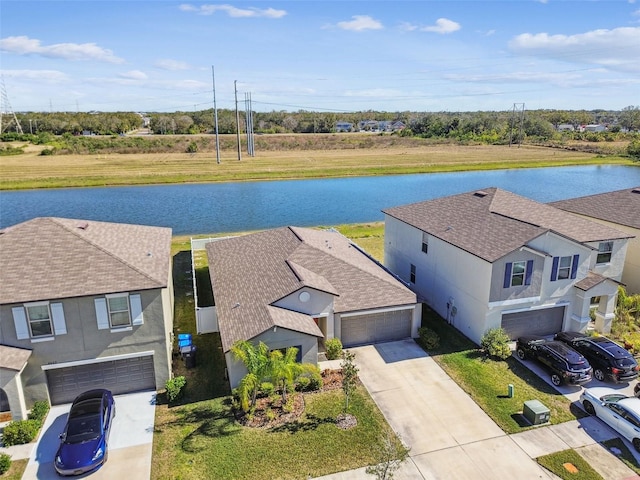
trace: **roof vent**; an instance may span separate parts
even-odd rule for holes
[[[484,191],[480,190],[481,191],[477,191],[473,194],[474,196],[482,198],[488,195],[488,193]]]
[[[77,227],[78,228],[82,230],[86,230],[87,229],[89,225],[88,222],[83,222],[85,223],[78,224]]]

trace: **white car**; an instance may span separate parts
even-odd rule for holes
[[[640,398],[630,397],[620,393],[614,389],[603,387],[595,387],[583,390],[580,399],[586,412],[599,418],[625,438],[631,442],[636,450],[640,452]]]

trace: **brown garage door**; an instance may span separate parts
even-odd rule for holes
[[[555,308],[542,309],[506,314],[502,315],[502,327],[507,333],[511,339],[516,339],[522,335],[538,335],[545,336],[552,335],[562,330],[564,314],[564,307],[553,307]]]
[[[105,388],[111,390],[113,394],[119,394],[156,388],[154,368],[152,355],[113,360],[95,363],[50,369],[46,371],[51,404],[70,403],[76,396],[85,391],[96,388]]]
[[[397,340],[403,339],[411,336],[411,329],[412,309],[391,311],[365,315],[353,316],[342,318],[341,335],[341,339],[343,346],[350,346]]]

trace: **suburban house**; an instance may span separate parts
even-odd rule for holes
[[[335,128],[336,133],[343,132],[351,132],[353,129],[353,124],[348,122],[337,122]]]
[[[623,273],[621,280],[628,292],[635,294],[640,293],[640,187],[626,189],[554,202],[548,204],[555,207],[625,232],[633,237],[628,244]]]
[[[385,218],[385,266],[408,282],[419,298],[473,341],[479,343],[484,333],[491,328],[503,327],[512,339],[524,334],[550,335],[561,330],[585,331],[589,325],[591,305],[597,301],[595,328],[605,334],[610,331],[620,281],[630,234],[497,188],[489,188],[384,210]]]
[[[324,349],[324,340],[336,337],[342,340],[343,347],[415,337],[421,321],[421,307],[416,302],[416,295],[404,284],[357,246],[337,231],[290,227],[283,227],[257,233],[209,242],[206,248],[222,346],[226,359],[230,385],[234,389],[246,373],[244,365],[233,358],[229,349],[238,341],[263,342],[272,349],[298,347],[298,361],[316,364]]]
[[[161,388],[171,375],[171,335],[173,324],[173,294],[170,246],[172,229],[167,228],[48,217],[31,220],[0,230],[0,259],[2,266],[0,281],[0,406],[15,419],[24,418],[35,401],[48,399],[52,404],[69,403],[77,394],[92,388],[108,388],[116,394],[139,390]]]

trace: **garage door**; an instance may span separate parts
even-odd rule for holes
[[[502,315],[502,327],[507,333],[512,340],[522,335],[538,335],[545,336],[552,335],[562,330],[564,314],[564,307],[555,307],[553,308],[543,309],[507,314]]]
[[[397,340],[403,339],[411,336],[411,323],[413,310],[407,309],[408,310],[393,311],[364,315],[353,316],[342,318],[341,335],[341,339],[343,346],[350,346]]]
[[[117,394],[150,389],[155,389],[155,375],[152,355],[121,359],[74,366],[50,369],[46,371],[51,404],[69,403],[78,395],[85,391],[96,388],[106,388]]]

